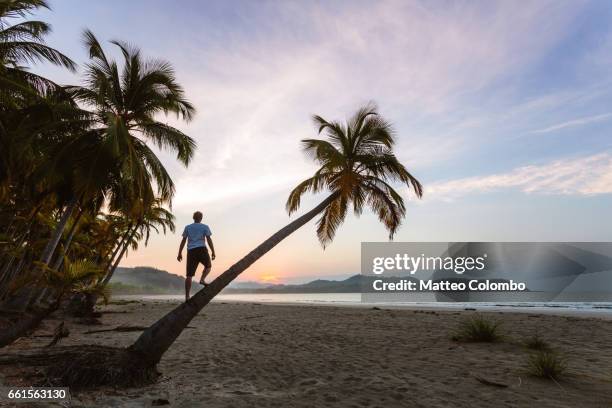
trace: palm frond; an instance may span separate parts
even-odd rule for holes
[[[369,184],[364,188],[368,191],[367,200],[368,204],[371,208],[378,216],[379,220],[386,228],[389,232],[389,239],[392,239],[397,229],[401,225],[401,221],[405,214],[405,209],[401,208],[396,199],[398,196],[394,197],[389,194],[389,192],[384,190],[373,184]],[[399,202],[403,204],[400,197]]]
[[[170,149],[176,151],[178,160],[187,166],[194,155],[197,145],[195,140],[174,127],[155,121],[138,122],[138,130],[144,135],[149,138],[161,149]]]
[[[289,215],[298,210],[301,203],[301,199],[302,195],[309,191],[315,193],[321,191],[327,183],[326,176],[328,175],[321,169],[316,172],[314,176],[301,182],[301,183],[292,190],[286,203],[286,209]]]
[[[27,41],[43,41],[43,37],[51,31],[50,27],[47,23],[40,21],[24,21],[8,27],[0,29],[0,42]]]
[[[108,69],[109,65],[108,61],[101,45],[95,36],[92,31],[87,29],[83,31],[83,42],[88,50],[89,57],[97,62],[101,63],[102,66]]]
[[[175,191],[175,185],[166,169],[157,156],[146,144],[139,140],[134,140],[134,146],[137,152],[139,160],[149,169],[158,190],[158,194],[163,201],[170,201]]]
[[[303,150],[318,162],[321,164],[338,168],[342,166],[345,162],[343,155],[333,144],[325,140],[313,139],[304,139],[301,141]]]
[[[393,128],[391,124],[376,114],[372,114],[373,116],[369,116],[364,122],[359,130],[356,145],[356,154],[367,152],[371,149],[381,147],[391,149],[395,142]]]
[[[390,179],[400,181],[413,188],[415,195],[420,199],[423,194],[423,189],[422,185],[405,167],[389,149],[380,147],[375,149],[371,147],[370,153],[358,155],[355,160],[360,166],[360,171],[368,175],[372,175],[384,179]]]
[[[39,62],[50,62],[56,65],[62,66],[74,72],[76,69],[76,64],[68,57],[53,48],[38,42],[30,41],[13,41],[9,42],[0,43],[0,54],[6,61],[10,61],[11,64],[15,66],[21,63],[27,62],[35,64]]]
[[[26,17],[34,12],[37,8],[43,8],[50,9],[46,0],[11,0],[9,1],[4,1],[0,2],[0,18],[6,18],[8,19],[22,17]]]
[[[36,74],[23,70],[10,67],[5,67],[4,70],[0,74],[0,81],[6,86],[14,90],[23,94],[28,94],[30,97],[44,95],[52,92],[58,92],[62,90],[62,87],[54,82],[46,78]]]
[[[334,200],[326,207],[317,223],[317,235],[320,242],[324,249],[331,241],[332,241],[338,228],[342,223],[346,217],[348,200],[344,197],[340,196]]]
[[[318,115],[313,115],[313,120],[316,126],[318,126],[318,133],[321,134],[325,131],[325,135],[334,146],[339,150],[344,153],[349,152],[349,145],[348,140],[345,129],[340,123],[336,122],[329,122],[320,116]]]

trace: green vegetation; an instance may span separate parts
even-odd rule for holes
[[[501,336],[499,332],[500,323],[494,320],[479,314],[468,318],[461,321],[458,327],[454,332],[452,338],[454,341],[477,342],[495,342],[500,340]]]
[[[44,61],[76,72],[76,64],[62,53],[47,46],[44,41],[51,28],[46,23],[27,19],[38,9],[47,7],[45,0],[11,0],[0,3],[0,308],[36,315],[36,321],[59,306],[64,296],[80,299],[86,308],[92,309],[97,298],[109,294],[105,288],[128,249],[135,250],[141,241],[146,245],[151,232],[174,231],[174,216],[168,211],[174,192],[174,184],[164,166],[150,146],[173,152],[182,164],[187,165],[194,153],[195,143],[189,136],[159,120],[161,115],[171,113],[188,122],[195,112],[177,81],[171,65],[165,61],[145,59],[138,49],[120,41],[110,41],[121,53],[124,60],[117,62],[108,57],[98,39],[87,29],[82,37],[90,59],[79,71],[84,78],[80,85],[62,86],[30,72],[27,65]],[[0,333],[0,346],[10,343],[16,335],[5,338]],[[74,265],[88,270],[74,276]]]
[[[530,374],[538,377],[557,380],[566,372],[567,368],[566,359],[557,353],[549,350],[547,351],[541,350],[531,354],[528,359],[528,369]]]
[[[561,354],[554,350],[552,346],[537,333],[524,342],[524,346],[534,351],[528,357],[527,365],[529,373],[535,376],[548,379],[557,380],[566,372],[567,368],[566,360]]]

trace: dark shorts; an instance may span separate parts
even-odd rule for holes
[[[187,251],[187,255],[186,272],[187,277],[193,277],[199,264],[203,264],[207,268],[211,268],[211,260],[208,251],[206,247],[198,247]]]

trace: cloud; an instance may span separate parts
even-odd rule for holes
[[[601,121],[612,117],[612,113],[607,113],[605,114],[595,115],[571,120],[567,121],[554,125],[549,126],[542,129],[535,130],[530,133],[547,133],[571,127],[580,126],[589,124]]]
[[[182,56],[170,57],[181,66],[181,80],[199,110],[198,118],[183,130],[199,139],[198,153],[188,171],[173,167],[178,186],[175,205],[179,208],[201,198],[194,186],[208,191],[209,199],[243,197],[285,187],[311,174],[315,167],[304,158],[299,148],[299,139],[316,135],[308,117],[315,113],[331,119],[343,119],[361,104],[371,99],[379,102],[382,113],[395,122],[401,136],[396,150],[400,158],[406,157],[412,166],[428,165],[449,157],[457,156],[474,136],[473,128],[487,112],[466,109],[466,97],[524,69],[558,41],[580,3],[526,2],[519,7],[503,1],[480,8],[467,3],[447,8],[417,1],[369,3],[347,2],[328,8],[316,3],[276,3],[273,9],[265,7],[254,16],[244,16],[245,21],[251,21],[250,29],[217,31],[215,43],[190,42],[182,45]],[[540,24],[544,14],[547,24]]]
[[[591,195],[612,193],[612,153],[607,152],[584,157],[554,161],[550,163],[541,165],[530,165],[516,168],[508,172],[478,177],[473,177],[447,181],[431,184],[426,190],[425,198],[434,199],[453,199],[470,194],[506,191],[519,191],[525,193],[576,195]]]

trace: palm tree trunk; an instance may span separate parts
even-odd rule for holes
[[[10,284],[12,276],[13,276],[11,269],[12,265],[13,267],[13,262],[17,259],[17,255],[18,254],[14,253],[3,267],[1,272],[0,273],[0,289]]]
[[[2,304],[6,299],[10,292],[10,287],[13,280],[18,276],[24,265],[26,261],[25,257],[22,256],[17,265],[8,272],[3,282],[0,286],[0,304]]]
[[[278,231],[223,273],[208,286],[197,293],[187,302],[180,305],[156,322],[142,333],[135,343],[127,349],[132,352],[152,366],[159,362],[163,355],[194,317],[224,288],[250,266],[284,239],[307,223],[320,213],[338,196],[334,193],[327,198],[313,209],[308,212]]]
[[[78,228],[78,224],[82,215],[83,215],[84,211],[83,209],[79,209],[77,214],[73,222],[67,238],[62,250],[58,255],[51,269],[59,270],[59,269],[63,263],[64,258]],[[31,307],[34,305],[39,305],[43,303],[45,299],[53,296],[53,289],[47,287],[40,289],[35,291],[27,307]]]
[[[69,219],[72,214],[78,203],[78,198],[74,197],[68,204],[52,234],[51,238],[47,244],[41,256],[40,261],[47,265],[49,264]]]
[[[129,246],[129,245],[138,229],[141,224],[137,224],[131,232],[125,241],[123,247],[121,251],[115,260],[112,266],[105,277],[103,281],[103,285],[107,285],[113,275]]]
[[[85,210],[80,209],[74,221],[66,241],[63,246],[63,250],[61,252],[58,256],[52,268],[56,270],[60,270],[59,269],[63,263],[66,254],[76,233],[78,228],[78,224]]]
[[[105,270],[109,271],[111,269],[114,262],[115,258],[120,250],[120,249],[124,247],[124,244],[128,238],[130,234],[131,230],[131,224],[129,224],[127,229],[126,231],[117,245],[113,250],[108,262],[105,268]]]
[[[14,261],[17,257],[17,253],[13,253],[9,259],[6,263],[2,268],[2,272],[0,272],[0,288],[1,288],[10,283],[11,277],[15,275],[14,273],[11,273],[11,268]],[[22,247],[24,243],[30,235],[36,216],[40,210],[41,206],[42,205],[38,205],[32,212],[29,216],[27,226],[25,230],[22,234],[17,245],[14,246],[15,250]],[[7,274],[9,278],[7,280]]]
[[[52,267],[55,271],[60,269],[64,261],[65,257],[78,228],[78,224],[82,215],[83,215],[84,211],[83,209],[80,209],[74,221],[64,244],[62,251],[58,255]],[[44,303],[46,299],[50,298],[53,294],[53,289],[47,287],[40,290],[38,295],[35,300],[30,303],[35,305]]]
[[[41,256],[40,261],[48,266],[50,263],[68,222],[75,209],[78,205],[79,200],[75,195],[71,200],[66,207],[60,218],[50,239]],[[47,290],[41,289],[31,288],[27,297],[24,298],[25,300],[22,307],[26,308],[31,306],[42,297],[42,294]],[[37,278],[37,284],[40,280],[41,276]]]

